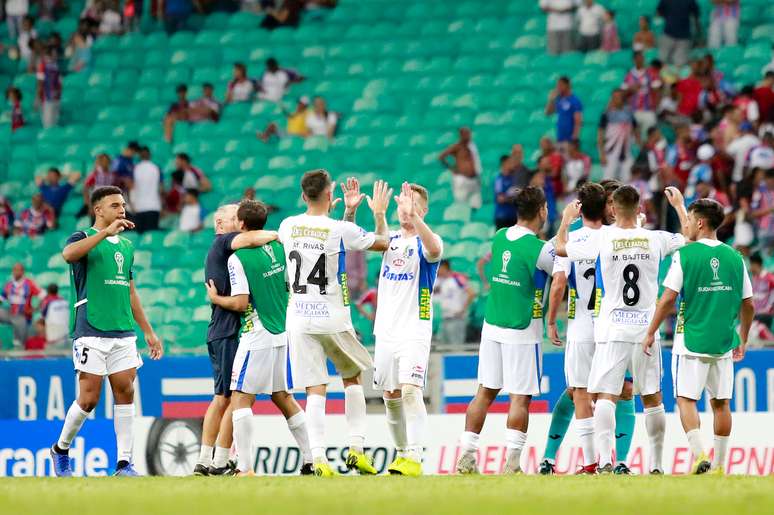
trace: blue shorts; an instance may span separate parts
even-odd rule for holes
[[[208,352],[213,371],[214,389],[214,394],[229,397],[231,396],[230,385],[233,365],[238,347],[239,339],[236,334],[232,337],[217,339],[207,343]]]

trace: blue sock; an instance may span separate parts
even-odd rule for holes
[[[553,408],[551,423],[549,429],[544,458],[551,461],[555,461],[556,454],[564,438],[574,414],[574,405],[572,400],[565,389]]]
[[[616,457],[618,462],[626,462],[632,442],[635,426],[635,403],[633,399],[628,400],[619,400],[616,405],[615,419]]]

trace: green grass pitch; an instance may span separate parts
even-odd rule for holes
[[[272,477],[242,478],[91,478],[87,479],[9,478],[0,480],[0,514],[92,515],[119,515],[278,514],[293,513],[334,515],[348,513],[401,515],[406,514],[430,514],[473,513],[477,515],[504,513],[556,514],[558,509],[569,515],[635,514],[662,515],[670,514],[733,515],[771,513],[774,508],[774,477],[615,477],[468,476],[464,477],[344,477],[331,479]]]

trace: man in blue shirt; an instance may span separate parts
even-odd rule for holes
[[[495,224],[497,230],[515,225],[517,218],[515,199],[518,188],[509,156],[503,155],[500,159],[500,172],[496,178],[494,183],[495,203]]]
[[[45,178],[38,176],[35,180],[43,199],[54,211],[58,220],[62,208],[69,194],[82,175],[78,172],[74,172],[69,175],[66,183],[62,184],[61,180],[62,175],[59,169],[53,167],[49,169]]]
[[[664,18],[664,31],[659,41],[659,56],[662,61],[680,67],[688,63],[691,44],[691,19],[697,34],[700,32],[699,18],[700,14],[696,0],[660,0],[657,7],[657,14]]]
[[[565,150],[569,142],[575,139],[579,139],[582,123],[582,112],[583,108],[580,100],[572,92],[569,77],[563,76],[558,79],[556,88],[550,92],[545,109],[547,115],[557,114],[557,139],[560,149]]]
[[[131,141],[122,149],[121,153],[114,158],[111,164],[111,171],[115,173],[120,183],[120,187],[125,191],[130,191],[132,188],[133,174],[135,162],[134,159],[139,154],[140,146],[137,141]]]

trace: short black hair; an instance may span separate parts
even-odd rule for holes
[[[187,89],[187,85],[183,84],[179,84],[176,88],[176,92],[180,93],[181,92],[187,92],[188,88]]]
[[[614,204],[618,207],[631,212],[635,212],[640,202],[640,194],[635,187],[628,185],[622,185],[613,192],[612,196]]]
[[[279,66],[277,59],[273,57],[269,57],[266,61],[266,66],[270,68],[274,68]]]
[[[58,168],[54,167],[50,167],[48,170],[48,172],[53,172],[60,176],[61,176],[61,172]]]
[[[301,187],[304,194],[310,201],[318,201],[324,190],[333,183],[330,175],[325,169],[316,169],[305,173],[301,181]]]
[[[541,210],[546,203],[546,198],[543,189],[533,186],[528,186],[517,192],[515,201],[517,208],[518,218],[523,220],[530,221],[537,218]]]
[[[614,191],[618,189],[622,184],[621,182],[615,179],[604,179],[599,183],[605,191],[607,197],[612,195]]]
[[[189,195],[191,195],[198,199],[200,194],[199,190],[195,188],[186,188],[185,193]]]
[[[136,152],[139,152],[140,148],[141,148],[138,142],[133,140],[128,142],[127,147],[128,148]]]
[[[712,199],[698,199],[689,205],[688,211],[698,217],[708,222],[712,230],[717,230],[722,224],[725,218],[723,206],[718,202]]]
[[[266,205],[259,201],[246,199],[243,199],[239,204],[237,211],[237,219],[245,224],[245,227],[249,230],[259,230],[264,228],[267,219],[268,211]]]
[[[47,293],[51,295],[55,295],[58,293],[59,289],[57,284],[52,283],[47,286]]]
[[[499,162],[501,165],[510,158],[509,157],[508,155],[501,155],[499,159]]]
[[[189,164],[191,163],[191,159],[189,155],[187,153],[181,152],[182,153],[177,153],[176,156],[177,158],[182,160]]]
[[[246,66],[244,63],[240,62],[236,62],[235,64],[234,62],[234,67],[246,74]]]
[[[570,85],[570,81],[569,77],[563,75],[559,77],[558,81],[566,83],[568,85]]]
[[[604,189],[600,184],[588,182],[582,185],[578,192],[578,199],[581,203],[581,212],[584,217],[591,221],[600,221],[604,219],[606,203],[606,194]]]
[[[755,263],[762,266],[763,264],[763,260],[761,254],[757,252],[754,252],[749,258],[751,264]]]
[[[451,269],[451,264],[449,259],[442,259],[439,264],[439,268],[441,266],[445,266],[450,269]]]
[[[770,168],[765,171],[764,176],[766,179],[770,179],[774,178],[774,168]]]
[[[203,87],[203,89],[209,88],[210,89],[214,89],[214,86],[209,82],[205,82],[202,87]]]
[[[105,197],[112,195],[124,195],[121,189],[115,186],[104,186],[95,189],[91,195],[90,201],[92,206],[96,205],[97,203]]]

